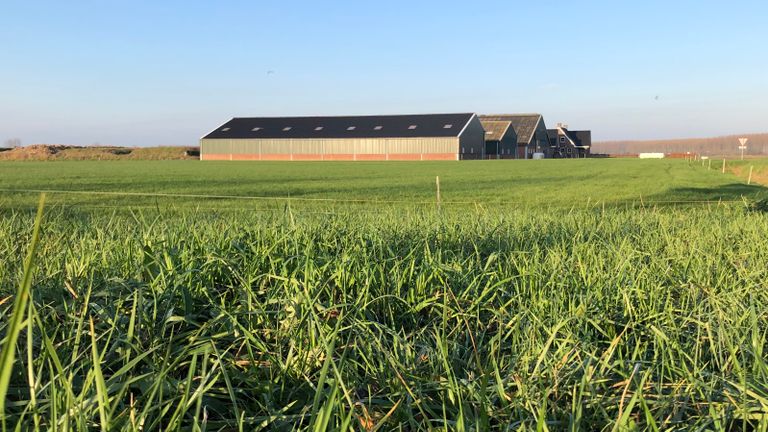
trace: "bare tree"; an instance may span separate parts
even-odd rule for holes
[[[749,134],[693,139],[682,139],[635,141],[615,141],[595,142],[592,150],[596,153],[623,154],[633,154],[643,152],[685,153],[689,151],[706,155],[735,155],[739,153],[738,144],[738,137],[749,137],[746,154],[755,155],[768,155],[768,133],[759,133],[757,134]]]
[[[4,144],[5,147],[10,148],[20,147],[22,143],[21,139],[17,138],[10,138],[12,139],[7,139]]]

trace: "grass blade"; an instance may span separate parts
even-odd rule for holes
[[[25,312],[30,294],[35,261],[35,254],[38,242],[41,222],[43,217],[45,201],[45,194],[41,194],[33,230],[32,236],[24,266],[22,281],[17,290],[7,331],[0,355],[0,419],[2,419],[2,430],[6,431],[6,419],[5,410],[6,398],[14,362],[16,342],[23,325]]]

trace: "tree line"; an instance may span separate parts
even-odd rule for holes
[[[706,138],[635,141],[606,141],[593,143],[591,151],[594,154],[634,154],[651,152],[656,153],[694,153],[706,156],[731,155],[740,155],[739,138],[748,138],[747,147],[744,151],[744,155],[768,155],[768,133],[736,135]]]

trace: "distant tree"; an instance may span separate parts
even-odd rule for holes
[[[768,133],[736,135],[697,139],[680,139],[636,141],[617,141],[595,142],[592,147],[597,153],[620,154],[631,154],[643,152],[661,152],[684,153],[689,152],[712,156],[731,155],[736,155],[740,153],[738,146],[738,138],[745,137],[749,138],[745,154],[756,155],[768,155]]]
[[[16,147],[20,147],[22,142],[21,139],[17,138],[13,138],[11,139],[7,139],[4,144],[4,147],[12,148]]]

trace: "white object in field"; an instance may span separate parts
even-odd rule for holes
[[[545,154],[543,153],[533,153],[533,159],[536,160],[543,159],[545,158]]]
[[[664,153],[639,153],[639,155],[638,155],[640,159],[662,159],[666,156],[665,155]]]
[[[707,156],[701,156],[700,159],[703,160],[707,160],[710,158]]]
[[[740,144],[738,148],[741,150],[741,160],[745,159],[744,158],[744,150],[747,149],[746,142],[747,144],[748,138],[740,138],[738,139],[740,143]]]

